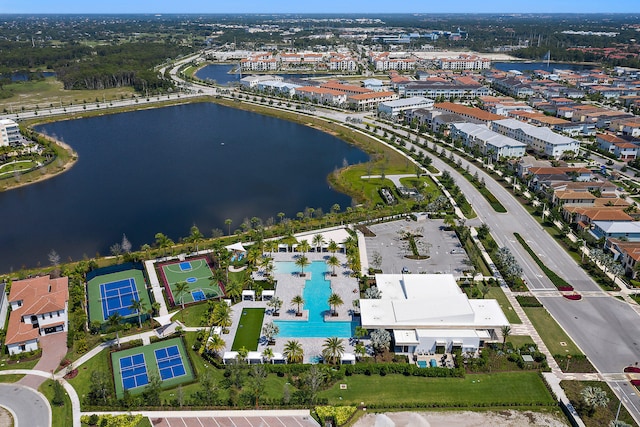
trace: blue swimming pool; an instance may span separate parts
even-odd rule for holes
[[[345,322],[347,321],[324,322],[324,314],[330,310],[328,299],[331,294],[330,281],[325,279],[325,274],[328,270],[326,263],[319,261],[314,261],[304,270],[311,273],[311,280],[306,280],[303,296],[305,303],[303,308],[309,311],[309,321],[293,321],[279,320],[273,322],[281,329],[277,337],[290,338],[326,338],[330,337],[349,338],[354,335],[355,328],[360,323],[356,321]],[[276,262],[276,273],[284,274],[298,272],[299,268],[292,262]],[[285,306],[288,301],[284,301]]]

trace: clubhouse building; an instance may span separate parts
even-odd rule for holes
[[[471,299],[459,288],[452,274],[376,274],[376,283],[381,295],[381,299],[360,299],[361,325],[368,330],[385,329],[391,331],[394,344],[394,351],[399,354],[413,355],[424,354],[449,353],[458,349],[474,353],[486,343],[500,341],[500,327],[510,325],[497,301],[492,299]]]

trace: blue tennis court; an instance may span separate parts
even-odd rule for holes
[[[205,293],[202,291],[204,290],[195,290],[191,292],[192,297],[194,301],[203,301],[207,299]]]
[[[107,320],[112,314],[117,313],[123,317],[134,314],[136,311],[129,309],[133,301],[138,301],[139,297],[134,278],[129,278],[122,280],[100,284],[100,293],[104,320]]]
[[[191,263],[187,261],[188,262],[181,262],[179,265],[181,271],[190,271],[192,268]]]
[[[162,381],[185,375],[186,371],[179,350],[177,346],[171,346],[155,350],[155,356]]]
[[[149,383],[146,364],[145,361],[144,354],[140,353],[134,355],[121,357],[119,361],[120,368],[123,386],[125,390],[131,389],[146,385]]]

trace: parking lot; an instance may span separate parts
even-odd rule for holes
[[[372,225],[367,227],[377,236],[373,237],[365,237],[366,252],[370,268],[374,266],[374,253],[379,253],[381,257],[380,269],[385,273],[402,273],[403,269],[412,273],[450,273],[458,277],[463,275],[464,271],[470,270],[470,262],[454,231],[444,230],[444,222],[440,219],[427,219],[422,215],[418,221],[402,220]],[[400,238],[403,231],[422,236],[414,238],[420,255],[429,255],[427,259],[418,260],[407,258],[412,252],[407,241]]]

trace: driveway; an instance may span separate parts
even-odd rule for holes
[[[47,372],[54,372],[58,367],[67,352],[67,332],[59,333],[42,336],[39,339],[39,344],[42,349],[42,355],[39,362],[33,369]],[[17,383],[37,390],[46,379],[42,377],[31,375],[27,375]]]
[[[46,400],[43,395],[25,386],[19,385],[17,383],[9,384],[0,383],[0,405],[11,410],[17,419],[15,425],[19,426],[42,427],[49,427],[51,424],[51,410],[49,404]]]

